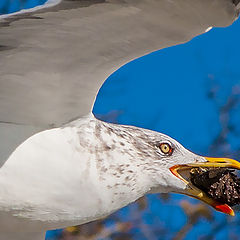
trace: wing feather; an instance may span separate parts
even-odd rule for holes
[[[32,133],[42,129],[59,126],[75,118],[83,116],[90,112],[98,90],[107,77],[125,63],[155,50],[184,42],[203,32],[210,26],[224,26],[232,23],[237,13],[236,7],[231,0],[185,0],[181,1],[175,0],[110,0],[106,2],[101,0],[79,1],[70,1],[64,0],[59,5],[34,12],[11,16],[7,18],[0,19],[0,122],[14,123],[18,129],[24,126]],[[20,137],[21,142],[28,134],[24,137]],[[6,144],[11,147],[11,141]],[[0,128],[1,133],[4,128]]]

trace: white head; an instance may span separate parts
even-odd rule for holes
[[[201,200],[212,206],[217,210],[233,215],[233,210],[228,205],[219,203],[212,199],[204,192],[192,184],[190,177],[190,170],[195,167],[213,168],[216,167],[225,167],[240,169],[240,163],[234,160],[223,158],[210,158],[201,156],[193,153],[185,148],[178,142],[172,138],[164,134],[136,127],[104,124],[107,129],[108,127],[108,132],[118,136],[118,141],[126,143],[121,148],[121,154],[124,154],[130,161],[134,165],[140,168],[141,174],[147,180],[150,187],[150,192],[173,192],[185,194]]]

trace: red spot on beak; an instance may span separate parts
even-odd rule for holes
[[[214,204],[213,207],[217,210],[219,211],[230,215],[233,216],[235,215],[233,209],[229,206],[226,204]]]

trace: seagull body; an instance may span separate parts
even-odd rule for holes
[[[9,213],[8,219],[16,218],[9,228],[24,229],[29,228],[34,232],[43,232],[49,229],[54,229],[74,225],[81,224],[104,217],[134,201],[149,192],[166,192],[173,191],[180,192],[185,190],[186,186],[178,177],[170,181],[172,173],[168,169],[177,163],[177,159],[182,160],[181,155],[188,156],[185,163],[188,163],[187,159],[191,160],[197,158],[197,162],[205,162],[204,158],[196,155],[183,148],[178,142],[163,134],[140,128],[113,124],[100,121],[91,114],[86,117],[77,120],[59,128],[43,131],[29,138],[15,150],[1,169],[0,179],[1,191],[1,209]],[[158,147],[161,142],[170,142],[180,151],[174,160],[168,162],[167,157],[163,162]]]
[[[148,130],[134,127],[112,124],[100,121],[91,115],[59,128],[43,131],[31,137],[16,149],[2,168],[0,177],[1,191],[5,196],[4,201],[0,205],[6,209],[13,210],[15,215],[38,221],[53,222],[53,228],[79,224],[104,217],[141,197],[153,188],[158,186],[158,182],[161,181],[160,192],[168,192],[170,186],[164,180],[167,176],[160,173],[165,170],[158,167],[160,162],[156,160],[158,152],[156,148],[160,141],[168,141],[168,136]],[[167,163],[165,167],[170,167]]]
[[[186,41],[212,27],[229,25],[237,16],[236,6],[229,0],[219,0],[210,4],[208,0],[160,1],[151,0],[127,1],[115,0],[102,3],[94,1],[64,1],[57,6],[36,12],[4,18],[0,22],[0,99],[0,160],[2,166],[0,170],[0,240],[33,240],[43,239],[45,230],[86,223],[106,216],[150,192],[172,192],[183,193],[200,199],[220,211],[233,214],[230,207],[215,202],[181,176],[177,170],[199,165],[240,168],[239,163],[233,160],[225,159],[219,160],[202,157],[190,152],[174,139],[163,134],[131,126],[125,126],[103,122],[97,119],[90,113],[97,91],[108,76],[126,62],[158,49]]]
[[[60,128],[56,128],[38,133],[26,141],[11,155],[6,164],[2,167],[0,179],[1,190],[5,195],[4,202],[0,205],[6,209],[15,210],[15,215],[33,220],[53,223],[53,228],[79,224],[103,217],[137,199],[150,189],[149,182],[142,174],[144,165],[135,161],[135,157],[137,142],[134,150],[131,139],[135,139],[135,131],[128,133],[128,127],[109,124],[99,121],[91,115],[87,117]],[[30,161],[24,161],[27,157]],[[57,167],[56,171],[53,170]]]

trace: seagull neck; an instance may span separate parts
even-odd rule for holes
[[[97,119],[92,115],[75,123],[77,127],[81,146],[88,150],[89,157],[91,160],[91,179],[98,179],[95,183],[96,189],[104,202],[108,202],[106,206],[116,210],[134,201],[148,192],[151,186],[150,185],[149,177],[145,173],[147,162],[143,160],[141,154],[135,145],[136,133],[139,129],[135,127],[109,123]]]
[[[70,123],[70,131],[76,132],[78,141],[77,145],[80,153],[81,153],[81,163],[84,168],[85,177],[84,178],[86,185],[91,186],[91,190],[88,190],[92,195],[91,199],[94,199],[94,206],[97,201],[97,206],[96,215],[102,214],[107,215],[118,209],[123,207],[136,200],[147,193],[151,187],[151,179],[149,176],[149,162],[147,158],[152,157],[148,155],[147,146],[145,148],[140,144],[145,144],[143,139],[136,140],[147,130],[134,127],[109,123],[97,119],[92,115],[74,122]]]
[[[126,204],[135,200],[142,196],[150,190],[150,184],[149,179],[145,171],[147,163],[144,159],[141,159],[141,154],[135,146],[136,131],[140,130],[135,127],[116,124],[108,123],[97,119],[93,116],[94,122],[92,126],[95,141],[95,145],[91,147],[95,150],[95,156],[96,166],[99,176],[99,181],[103,182],[108,190],[110,192],[115,196],[111,199],[118,199],[121,197],[127,201]]]

